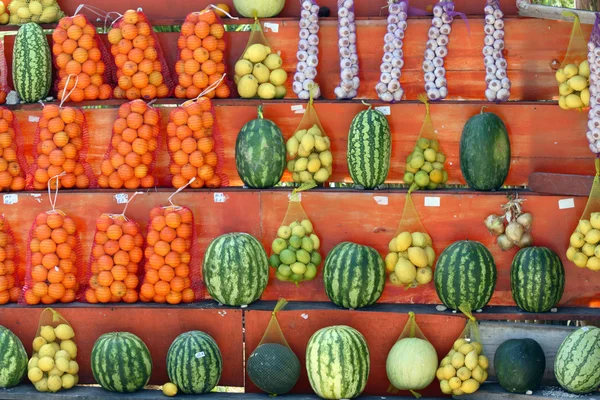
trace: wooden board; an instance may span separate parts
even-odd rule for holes
[[[60,308],[59,312],[65,317],[74,328],[78,354],[77,360],[80,366],[80,383],[85,384],[95,383],[90,367],[90,357],[93,346],[98,337],[105,333],[119,331],[125,331],[133,333],[140,337],[149,348],[153,361],[153,371],[150,384],[161,385],[168,381],[166,369],[166,357],[169,346],[179,334],[192,330],[201,330],[211,335],[219,345],[223,358],[223,372],[220,384],[226,386],[243,386],[243,358],[242,310],[202,310],[198,309],[143,307],[137,308],[133,314],[131,309],[123,308],[99,308]],[[0,309],[0,324],[13,331],[22,341],[29,355],[32,353],[31,345],[36,333],[41,307],[18,308],[14,307],[4,308]]]
[[[594,179],[594,175],[577,175],[553,173],[541,172],[535,172],[529,176],[529,189],[538,193],[583,196],[589,196],[591,190],[593,185]]]
[[[567,399],[571,398],[595,400],[596,398],[595,393],[587,394],[572,394],[559,387],[541,387],[537,389],[531,394],[516,394],[505,391],[499,384],[491,383],[485,383],[479,390],[473,394],[453,397],[456,399],[479,400],[546,400]]]

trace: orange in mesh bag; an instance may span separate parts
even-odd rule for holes
[[[52,304],[58,302],[69,303],[74,301],[80,285],[85,279],[82,252],[79,235],[74,221],[63,212],[55,208],[58,192],[58,181],[62,176],[56,176],[51,178],[55,182],[54,186],[47,182],[51,210],[38,214],[29,232],[25,281],[23,288],[23,295],[19,302],[29,305],[44,304]],[[51,186],[55,187],[56,191],[52,199]]]
[[[563,16],[574,16],[574,21],[569,44],[566,54],[555,76],[559,86],[559,106],[563,109],[579,109],[589,106],[590,96],[589,87],[590,67],[587,59],[588,51],[587,42],[583,35],[578,15],[574,13],[565,11]]]
[[[16,303],[19,299],[21,291],[20,285],[19,272],[20,259],[14,235],[7,219],[3,213],[0,217],[0,304],[5,304],[9,302]]]
[[[0,108],[0,191],[8,190],[13,191],[20,191],[26,188],[26,172],[28,168],[26,159],[23,153],[24,144],[18,123],[12,111],[5,108]]]
[[[38,329],[32,344],[33,353],[28,365],[28,377],[38,392],[55,392],[69,389],[78,384],[79,365],[76,360],[78,350],[74,340],[75,334],[71,325],[61,314],[51,308],[47,308],[42,311],[39,321]]]
[[[134,100],[119,106],[118,116],[113,125],[113,132],[109,148],[101,165],[101,170],[98,179],[98,185],[103,188],[119,189],[124,187],[128,189],[147,188],[155,186],[156,182],[153,173],[160,145],[160,114],[158,110],[141,100]]]

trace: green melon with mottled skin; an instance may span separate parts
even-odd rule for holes
[[[555,375],[560,385],[569,392],[580,394],[591,393],[600,387],[600,328],[590,326],[586,326],[576,330],[567,336],[559,348],[555,359],[554,370]]]
[[[261,243],[254,237],[246,233],[228,233],[213,240],[205,253],[203,267],[203,277],[208,291],[213,298],[223,304],[231,306],[248,305],[259,298],[267,286],[269,275],[269,267],[267,255]]]
[[[21,26],[18,30],[13,49],[13,80],[15,88],[21,100],[30,103],[35,103],[46,98],[50,90],[52,82],[52,61],[50,49],[47,38],[42,28],[36,23],[28,23]]]
[[[19,384],[23,379],[27,372],[28,358],[27,354],[23,345],[19,338],[11,331],[3,326],[0,326],[0,388],[10,388]]]

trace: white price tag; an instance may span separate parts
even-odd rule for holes
[[[378,205],[388,206],[388,197],[386,196],[374,196],[373,198]]]
[[[6,194],[4,195],[3,196],[3,201],[5,205],[7,205],[16,204],[18,201],[18,195],[16,194]]]
[[[304,108],[304,106],[302,105],[293,105],[290,107],[292,111],[296,111],[303,110]]]
[[[575,207],[573,198],[570,198],[566,199],[562,199],[558,201],[559,209],[566,209],[573,208]]]
[[[205,357],[205,353],[203,352],[197,352],[195,355],[196,358],[201,358]]]
[[[129,199],[128,194],[126,193],[119,193],[114,196],[115,200],[116,200],[117,204],[123,204],[128,203]]]
[[[39,116],[35,116],[31,115],[28,117],[28,121],[34,123],[35,123],[39,122],[40,118]]]
[[[391,107],[389,106],[379,106],[374,108],[379,111],[385,115],[391,115]]]
[[[264,25],[265,30],[270,29],[272,32],[277,33],[278,33],[279,29],[279,24],[277,23],[265,22]]]
[[[424,205],[427,207],[440,207],[440,197],[425,197],[424,200]]]
[[[217,203],[225,203],[227,198],[224,193],[214,193],[214,202]]]

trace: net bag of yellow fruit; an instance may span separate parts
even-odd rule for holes
[[[276,270],[275,275],[278,280],[297,284],[302,281],[312,280],[316,277],[322,258],[319,251],[320,245],[320,238],[315,234],[313,226],[302,206],[300,192],[315,187],[314,182],[309,182],[294,190],[291,194],[288,209],[271,247],[270,266]]]
[[[55,392],[72,388],[78,383],[78,376],[79,366],[76,360],[77,354],[77,347],[74,340],[75,333],[68,321],[59,313],[51,308],[46,308],[41,313],[37,332],[33,341],[33,354],[28,363],[28,377],[38,392]]]
[[[432,246],[432,240],[426,231],[422,224],[409,192],[406,197],[402,218],[395,234],[389,243],[389,252],[385,259],[386,270],[389,274],[389,280],[394,285],[403,286],[407,288],[412,288],[430,283],[433,277],[432,269],[434,265],[436,254]]]
[[[449,178],[445,168],[446,157],[441,148],[437,134],[432,122],[430,112],[430,105],[425,94],[419,94],[418,99],[426,105],[426,115],[415,147],[406,160],[406,168],[404,176],[404,182],[410,186],[411,190],[424,189],[432,190],[443,187]]]
[[[31,22],[40,23],[55,23],[65,16],[65,15],[58,4],[57,0],[12,0],[7,7],[10,14],[9,24],[14,25],[18,25]]]
[[[567,259],[575,264],[578,268],[587,268],[593,271],[600,271],[600,158],[596,158],[595,162],[596,168],[596,173],[587,203],[575,231],[571,234],[569,247],[566,253]]]
[[[322,184],[328,180],[332,173],[332,165],[333,157],[330,149],[331,145],[330,140],[327,136],[321,124],[313,104],[313,98],[318,92],[318,85],[315,84],[311,89],[310,94],[310,99],[303,117],[295,133],[286,143],[287,155],[289,159],[287,166],[288,171],[292,174],[293,181],[297,183],[315,182],[318,184]]]
[[[582,32],[579,18],[576,13],[568,12],[564,12],[563,16],[574,16],[574,21],[569,44],[565,57],[555,75],[558,83],[559,91],[559,107],[566,110],[573,109],[580,109],[589,105],[590,97],[589,85],[590,67],[587,59],[588,53],[587,44]]]
[[[448,353],[441,361],[436,373],[436,375],[440,382],[441,391],[445,394],[451,394],[455,396],[474,393],[479,389],[480,384],[484,383],[488,376],[487,370],[489,365],[489,361],[484,352],[477,323],[468,307],[461,306],[460,309],[468,318],[465,328],[457,339]]]
[[[238,94],[243,98],[252,98],[257,97],[263,99],[285,98],[286,92],[285,83],[287,79],[287,74],[282,67],[283,62],[279,52],[274,52],[265,37],[259,20],[255,17],[255,21],[251,28],[251,32],[247,45],[240,58],[235,65],[235,72],[234,81],[237,87]]]

